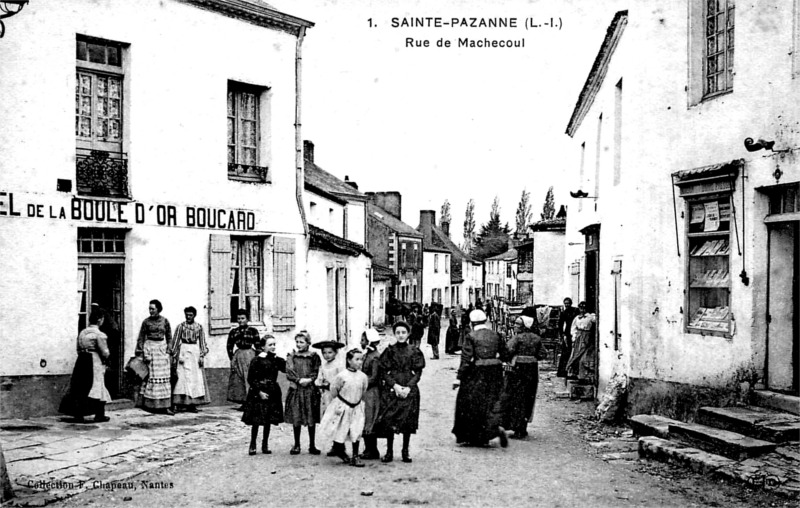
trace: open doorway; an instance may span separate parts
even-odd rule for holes
[[[78,251],[79,255],[78,274],[79,308],[78,333],[88,325],[88,319],[94,303],[106,311],[106,318],[100,330],[108,336],[110,355],[105,381],[112,398],[119,398],[125,395],[126,389],[124,378],[124,361],[125,357],[123,332],[124,284],[124,265],[125,259],[124,230],[80,228],[78,238]]]

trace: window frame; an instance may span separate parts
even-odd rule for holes
[[[245,308],[248,313],[248,320],[254,325],[263,325],[265,321],[264,317],[265,309],[265,254],[266,238],[262,237],[240,236],[230,236],[232,254],[237,249],[236,259],[239,261],[239,265],[234,265],[232,255],[230,264],[231,282],[233,278],[233,271],[238,270],[238,281],[239,293],[233,293],[233,283],[228,289],[228,297],[230,313],[229,319],[231,323],[236,323],[236,313],[239,308]],[[258,244],[258,266],[242,266],[246,242],[252,242]],[[247,285],[247,269],[258,269],[257,279],[259,292],[250,294],[246,291]],[[258,316],[255,318],[247,299],[256,295],[259,299]],[[239,300],[235,309],[233,303],[234,295]]]
[[[75,65],[76,93],[76,147],[80,150],[85,151],[98,150],[111,153],[120,154],[125,153],[125,142],[127,130],[126,122],[127,88],[126,84],[127,44],[120,42],[78,34],[75,39],[76,51]],[[97,86],[98,78],[113,79],[119,80],[119,104],[118,108],[119,136],[118,141],[109,140],[109,130],[107,126],[105,138],[96,135],[97,126],[100,118],[111,119],[111,90],[108,84],[105,98],[109,101],[105,116],[98,117]],[[79,119],[87,115],[81,115],[80,107],[78,99],[85,96],[82,92],[80,74],[91,76],[90,108],[91,130],[90,137],[80,136],[78,127]],[[90,57],[89,45],[105,47],[105,63],[88,61]],[[118,65],[109,63],[109,49],[116,49]],[[85,45],[84,50],[87,60],[80,59],[81,45]]]
[[[438,273],[439,271],[439,255],[436,253],[434,253],[434,273]]]
[[[702,49],[702,99],[704,100],[728,93],[733,91],[734,66],[733,59],[735,35],[735,17],[735,1],[733,0],[705,0],[703,8],[702,18],[703,22],[702,39],[703,44]],[[724,63],[724,67],[721,72],[715,61],[715,71],[710,77],[709,62],[712,58],[717,59],[721,57]],[[721,89],[716,82],[717,89],[709,90],[709,79],[713,77],[722,76],[724,85]],[[722,5],[720,10],[714,10],[713,16],[709,16],[712,3],[716,6],[717,2]],[[713,34],[709,34],[709,23],[714,18],[715,28]],[[710,55],[709,50],[712,39],[714,43],[714,53]],[[719,30],[720,25],[718,22],[721,17],[723,29]],[[722,38],[721,51],[719,41],[720,36]]]
[[[269,112],[269,88],[234,80],[228,80],[226,92],[226,117],[228,124],[226,139],[226,144],[228,175],[229,180],[260,183],[271,183],[271,174],[269,170],[269,154],[265,141],[269,135],[267,131]],[[255,108],[253,118],[242,118],[241,99],[245,93],[254,96]],[[244,146],[242,142],[242,122],[254,122],[255,140],[253,146]],[[254,160],[252,164],[245,164],[244,149],[255,149]],[[231,160],[230,148],[233,148],[233,160]],[[230,126],[231,120],[233,125],[232,130]],[[230,111],[233,103],[233,112]],[[231,135],[234,140],[231,144]]]

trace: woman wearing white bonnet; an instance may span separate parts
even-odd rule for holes
[[[508,341],[507,345],[510,364],[506,369],[505,385],[501,404],[504,416],[503,426],[514,431],[514,437],[519,439],[528,436],[527,424],[532,421],[534,410],[539,378],[538,373],[538,361],[546,356],[541,337],[535,331],[536,319],[528,315],[518,316],[515,322],[515,336]]]

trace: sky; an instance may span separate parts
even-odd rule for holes
[[[514,228],[516,210],[523,190],[530,192],[534,220],[538,220],[548,187],[554,186],[556,207],[569,203],[570,182],[564,177],[577,151],[564,131],[614,12],[626,8],[627,2],[619,0],[434,0],[401,2],[357,0],[269,0],[270,4],[283,12],[314,22],[303,43],[302,136],[315,143],[315,162],[329,173],[356,181],[361,191],[399,191],[402,195],[402,219],[414,228],[419,224],[419,210],[433,209],[438,215],[445,199],[451,203],[451,236],[460,244],[467,201],[474,199],[476,228],[488,221],[492,200],[498,196],[502,220]],[[437,27],[392,27],[392,18],[429,18],[517,18],[517,28]],[[524,48],[458,48],[461,39],[524,40]],[[428,42],[430,47],[407,47],[407,38]],[[526,30],[525,20],[531,18],[535,24],[556,24]],[[439,47],[437,41],[450,41],[451,47]]]

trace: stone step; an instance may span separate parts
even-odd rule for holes
[[[697,423],[746,435],[754,438],[777,443],[800,440],[800,416],[754,406],[716,408],[714,407],[703,407],[698,410]]]
[[[670,418],[657,415],[640,414],[629,418],[628,423],[636,436],[655,436],[665,439],[669,439],[669,425],[673,423],[677,424],[682,422]]]
[[[590,385],[576,385],[569,387],[570,399],[585,400],[594,400],[595,396],[594,387]]]
[[[754,390],[752,398],[752,403],[757,406],[773,409],[790,413],[796,415],[800,415],[800,397],[778,393],[766,390]]]
[[[133,400],[129,399],[115,399],[110,402],[106,404],[106,411],[117,411],[121,410],[134,408],[135,405]]]
[[[707,474],[711,473],[722,467],[734,465],[736,462],[728,458],[655,436],[645,436],[640,438],[638,451],[640,457],[689,467],[696,472]]]
[[[714,452],[735,460],[741,460],[774,451],[777,444],[753,438],[737,433],[693,423],[676,422],[668,424],[670,438],[676,438],[687,444],[700,448],[706,451]]]

